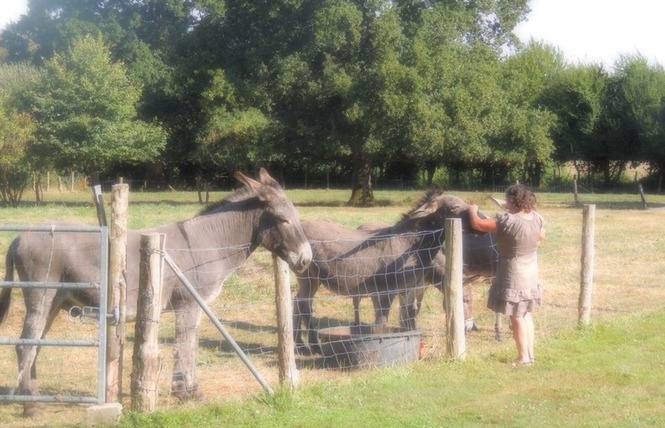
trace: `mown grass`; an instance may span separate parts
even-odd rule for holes
[[[547,426],[555,424],[575,426],[662,426],[665,413],[663,370],[664,340],[660,333],[665,317],[662,307],[665,296],[663,283],[665,240],[662,230],[665,196],[647,195],[650,210],[643,210],[639,195],[580,194],[580,203],[597,204],[593,327],[581,331],[575,330],[580,268],[581,211],[570,194],[538,194],[541,212],[546,216],[548,237],[541,249],[541,273],[546,292],[545,304],[536,315],[538,366],[524,370],[513,370],[506,366],[515,354],[511,340],[495,343],[491,329],[494,316],[484,309],[487,287],[475,286],[475,315],[482,330],[467,337],[467,362],[450,362],[445,358],[440,335],[441,310],[440,293],[428,292],[420,319],[425,327],[431,352],[426,359],[411,366],[365,372],[330,372],[300,361],[302,387],[292,395],[281,391],[273,396],[264,395],[251,379],[242,378],[243,367],[229,370],[226,360],[238,360],[207,325],[202,327],[199,366],[201,381],[210,404],[177,406],[167,400],[159,403],[160,412],[153,415],[126,414],[120,426],[204,427],[209,426],[491,426]],[[422,196],[422,191],[376,191],[377,205],[367,208],[347,207],[348,190],[287,190],[303,218],[327,219],[352,227],[371,221],[394,222]],[[270,257],[259,251],[228,282],[214,309],[228,321],[234,335],[249,333],[234,327],[233,322],[272,326],[267,310],[273,306]],[[63,220],[92,224],[97,221],[89,193],[50,193],[45,206],[37,207],[28,200],[18,209],[0,208],[0,224],[29,224]],[[130,193],[129,228],[136,229],[192,217],[202,208],[193,192]],[[33,421],[21,419],[19,405],[0,405],[0,426],[82,426],[86,414],[78,406],[47,406],[42,417]],[[54,374],[65,392],[75,390],[70,366],[93,367],[95,361],[44,349],[39,362],[58,360]],[[13,386],[16,370],[14,352],[6,348],[6,361],[0,362],[0,387]],[[483,192],[451,192],[491,213],[497,211]],[[276,386],[274,360],[254,353],[251,357],[269,373],[271,385]],[[249,343],[270,344],[275,335],[270,328],[259,335],[240,336]],[[323,318],[323,311],[343,304],[338,300],[325,300],[321,291],[315,311]],[[15,298],[9,324],[16,331],[20,325],[20,298]],[[170,379],[169,340],[162,344],[165,384]],[[53,330],[77,337],[77,331],[61,316]],[[341,315],[324,315],[342,320],[350,317],[350,302],[344,301]],[[9,244],[10,234],[0,234],[0,252]],[[163,316],[165,333],[169,337],[171,316]],[[212,193],[211,202],[223,198],[228,192]],[[244,318],[249,306],[259,303],[255,312]],[[168,390],[160,391],[160,399],[168,398]],[[40,379],[53,370],[39,370]],[[4,258],[0,258],[0,273],[4,273]],[[0,335],[5,335],[7,326],[3,325]]]
[[[448,426],[469,427],[490,426],[539,427],[554,426],[596,427],[601,426],[664,426],[665,418],[665,337],[661,331],[665,321],[665,312],[661,311],[639,318],[622,319],[578,331],[574,330],[541,344],[540,359],[534,367],[515,369],[494,359],[473,359],[463,362],[421,362],[412,366],[354,374],[331,384],[323,383],[303,388],[292,394],[281,392],[273,396],[261,396],[241,402],[219,404],[149,415],[131,414],[124,417],[120,427],[203,427],[226,426],[279,427],[427,427]]]

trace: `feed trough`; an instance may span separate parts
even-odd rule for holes
[[[319,330],[318,334],[324,359],[324,366],[328,367],[351,368],[362,368],[385,367],[418,361],[423,332],[419,330],[407,330],[391,327],[386,327],[367,325],[357,325],[355,326],[340,326]]]

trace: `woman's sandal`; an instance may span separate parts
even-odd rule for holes
[[[527,367],[531,366],[536,362],[533,360],[528,361],[514,360],[511,364],[512,367],[514,368],[523,367]]]

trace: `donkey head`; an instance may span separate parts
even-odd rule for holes
[[[470,230],[470,225],[468,213],[468,204],[463,200],[458,197],[438,192],[428,192],[415,209],[408,213],[405,217],[420,223],[422,227],[430,229],[442,229],[446,218],[462,218],[462,229],[466,231]]]
[[[235,178],[246,186],[254,191],[259,202],[263,209],[255,235],[257,243],[263,246],[287,262],[294,271],[301,272],[305,270],[311,261],[312,257],[312,251],[309,243],[302,229],[298,213],[293,204],[287,197],[285,193],[277,181],[269,175],[265,169],[261,168],[258,181],[251,178],[240,172],[236,172]]]

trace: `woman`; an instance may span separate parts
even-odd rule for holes
[[[495,312],[509,315],[513,334],[517,349],[518,357],[511,365],[516,366],[531,365],[535,362],[534,349],[535,331],[532,313],[541,303],[537,252],[539,244],[545,237],[544,220],[536,211],[536,197],[527,185],[515,184],[506,189],[506,202],[502,205],[506,211],[498,214],[493,218],[479,218],[477,205],[470,205],[469,209],[471,225],[475,230],[483,232],[496,232],[499,257],[498,267],[489,292],[487,307]]]

